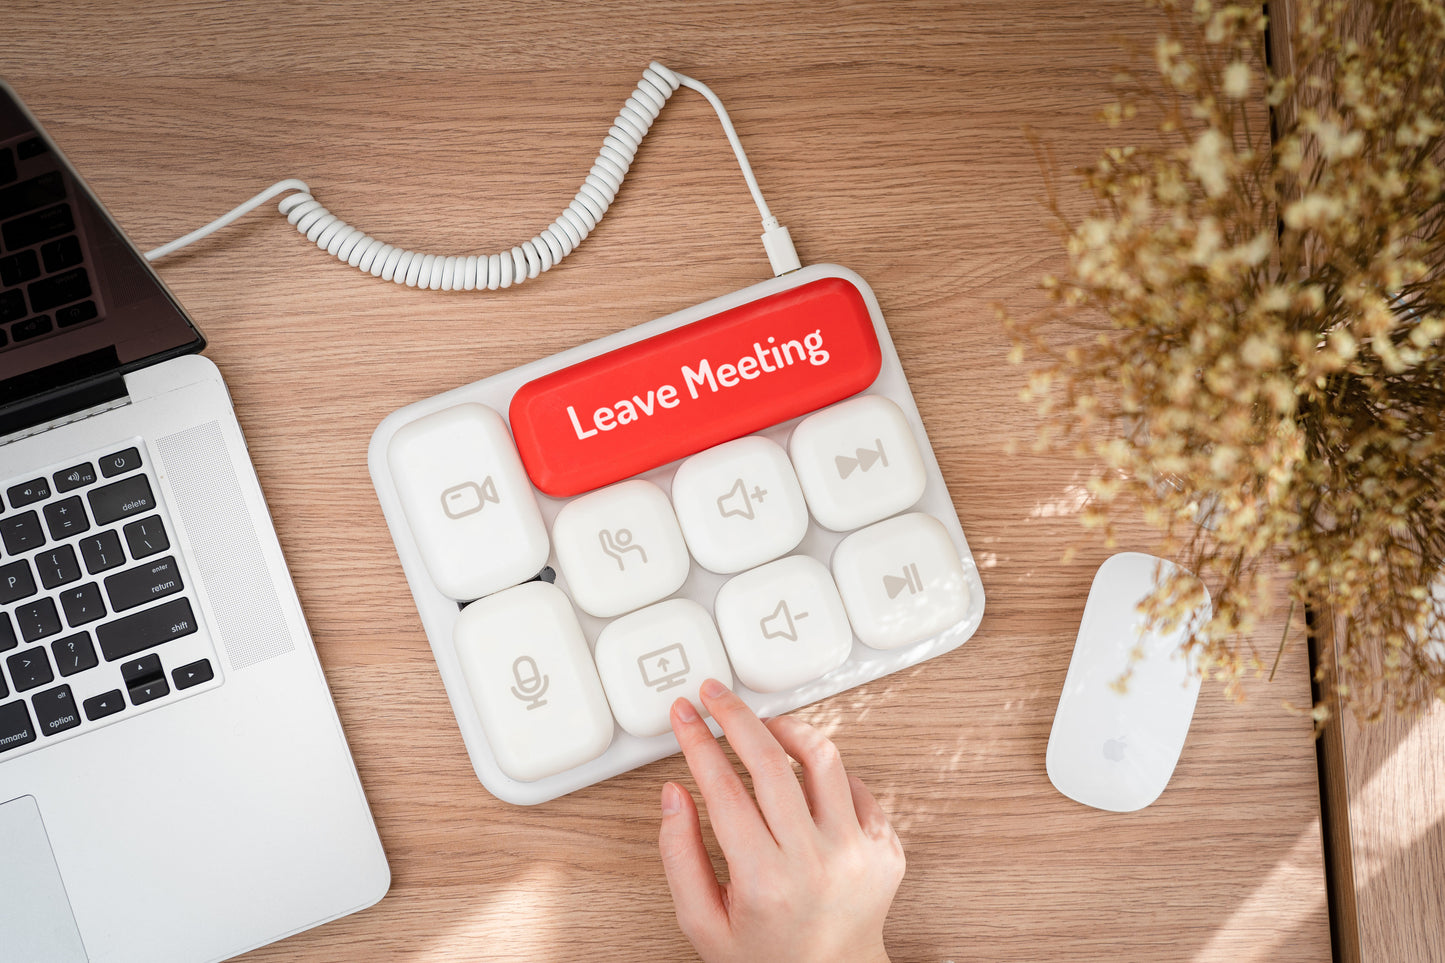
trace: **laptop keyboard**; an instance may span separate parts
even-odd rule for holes
[[[50,471],[5,482],[0,520],[0,744],[0,761],[217,685],[214,650],[199,626],[192,580],[186,572],[146,463],[143,443],[139,439],[88,458],[68,460]]]
[[[92,321],[100,315],[85,262],[85,249],[68,195],[66,178],[44,141],[35,136],[0,147],[0,351]]]

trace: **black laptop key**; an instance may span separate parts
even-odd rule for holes
[[[41,598],[34,602],[16,607],[13,611],[14,617],[22,638],[26,642],[32,642],[48,636],[58,634],[62,628],[58,612],[53,601],[48,598]]]
[[[122,663],[120,667],[123,680],[128,688],[147,683],[163,678],[164,674],[159,654],[151,653],[139,658]]]
[[[83,707],[87,720],[96,721],[114,714],[123,710],[126,704],[122,692],[118,689],[87,699],[83,703]]]
[[[40,261],[34,250],[22,250],[15,254],[0,259],[0,284],[12,288],[39,277],[41,273]]]
[[[95,318],[98,313],[96,305],[93,301],[87,300],[80,303],[57,309],[55,315],[57,326],[62,328],[76,325]]]
[[[78,237],[73,234],[44,244],[40,250],[42,260],[47,273],[54,273],[82,262],[85,257]]]
[[[7,698],[10,694],[5,682],[5,678],[3,672],[0,672],[0,700]]]
[[[16,343],[38,337],[53,331],[53,325],[48,315],[38,315],[14,324],[10,330],[11,336]]]
[[[56,473],[53,477],[56,492],[62,493],[90,485],[96,481],[96,475],[94,466],[88,463],[83,463]]]
[[[19,159],[24,160],[46,153],[49,149],[43,138],[36,136],[27,139],[19,143],[16,148]]]
[[[66,199],[66,193],[63,179],[59,171],[51,171],[13,185],[0,189],[0,220],[7,220],[13,217]]]
[[[84,268],[80,267],[28,284],[27,291],[33,311],[42,312],[90,297],[92,292],[88,276]]]
[[[106,578],[104,584],[112,609],[117,613],[177,593],[184,587],[174,556],[167,556],[161,559],[147,562]]]
[[[0,652],[7,651],[18,646],[19,642],[9,615],[0,611]]]
[[[51,646],[56,666],[63,678],[97,666],[98,660],[89,632],[80,632],[53,642]]]
[[[45,544],[45,534],[40,522],[38,514],[32,510],[0,520],[0,541],[4,541],[5,550],[12,555],[18,555],[37,549]]]
[[[12,151],[8,148],[0,148],[0,186],[15,180],[18,175],[14,156]]]
[[[209,681],[215,676],[209,660],[202,659],[196,662],[180,667],[172,671],[172,676],[176,690],[184,690]]]
[[[12,507],[17,509],[33,503],[50,497],[51,493],[48,479],[38,478],[31,481],[12,486],[7,491],[7,496]]]
[[[94,581],[62,592],[59,597],[66,621],[73,628],[98,620],[106,615],[106,609],[99,586]]]
[[[0,705],[0,753],[31,743],[36,739],[35,731],[31,724],[28,708],[24,700]]]
[[[139,706],[167,695],[171,691],[164,677],[155,681],[129,688],[130,699],[133,705]]]
[[[7,657],[6,662],[10,677],[16,692],[23,692],[53,682],[54,676],[46,651],[43,647],[36,646],[27,648]]]
[[[73,549],[67,545],[61,545],[40,553],[35,558],[35,566],[41,583],[47,590],[77,580],[81,577],[80,565]]]
[[[153,515],[124,526],[123,531],[133,559],[139,560],[165,550],[169,547],[168,539],[159,515]]]
[[[23,292],[16,290],[0,291],[0,323],[7,323],[25,316],[28,312]]]
[[[32,698],[37,720],[37,726],[44,735],[51,736],[75,727],[80,723],[80,712],[68,685],[62,685],[37,694]]]
[[[119,535],[113,530],[107,530],[83,539],[78,542],[87,572],[95,574],[117,567],[125,562],[125,556],[121,546]]]
[[[112,662],[197,631],[198,624],[188,599],[182,597],[98,626],[95,631],[105,661]]]
[[[90,526],[79,495],[47,504],[43,510],[52,539],[60,540],[87,531]]]
[[[156,505],[147,476],[136,475],[91,491],[88,495],[91,510],[98,525],[107,525],[117,520],[154,510]]]
[[[33,245],[75,231],[75,226],[70,206],[62,203],[12,219],[0,226],[0,233],[8,250],[15,250]]]
[[[108,478],[131,471],[141,466],[141,457],[137,448],[133,447],[116,452],[99,459],[100,468],[103,475]]]
[[[37,589],[27,561],[21,560],[0,566],[0,604],[10,604],[35,594]]]

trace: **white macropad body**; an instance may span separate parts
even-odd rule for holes
[[[397,431],[386,451],[388,464],[415,543],[433,583],[448,596],[462,601],[477,598],[535,576],[547,562],[549,547],[547,531],[530,484],[505,423],[497,412],[480,404],[461,404],[414,420]]]
[[[482,726],[502,772],[519,781],[532,781],[589,761],[608,749],[615,728],[584,634],[566,596],[552,584],[531,581],[473,602],[461,612],[454,627],[454,645]]]
[[[702,567],[720,574],[732,574],[782,556],[797,546],[808,529],[808,513],[803,494],[787,453],[779,444],[761,436],[748,436],[710,449],[681,462],[673,481],[673,502],[688,546]]]
[[[943,525],[930,515],[914,513],[885,520],[847,536],[834,551],[832,570],[847,612],[858,639],[874,649],[894,649],[930,636],[961,620],[967,614],[970,598],[968,583],[957,553]]]
[[[906,417],[892,400],[878,395],[866,395],[841,403],[805,418],[795,429],[788,448],[810,510],[821,525],[838,532],[856,529],[911,507],[923,494],[928,479],[923,460]]]
[[[702,716],[708,715],[698,696],[699,685],[710,677],[732,686],[732,675],[722,641],[708,611],[690,599],[671,599],[614,620],[601,630],[593,655],[605,690],[619,724],[632,736],[653,737],[670,731],[670,707],[678,697],[688,698]]]
[[[554,521],[553,534],[558,562],[568,582],[574,600],[587,613],[600,618],[612,617],[660,600],[682,587],[690,567],[689,554],[672,507],[659,487],[645,480],[629,480],[590,493],[565,504]]]
[[[758,716],[772,717],[954,651],[978,630],[985,606],[983,584],[875,298],[862,278],[837,265],[814,265],[418,402],[387,417],[372,438],[368,465],[473,767],[488,790],[510,803],[538,804],[677,752],[669,710],[679,696],[699,705],[698,688],[710,676],[728,684]]]
[[[852,646],[852,633],[842,601],[827,568],[809,556],[791,556],[735,576],[720,588],[715,605],[717,622],[737,676],[748,687],[763,693],[788,689],[818,677],[844,663]]]

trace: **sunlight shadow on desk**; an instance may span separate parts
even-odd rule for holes
[[[1398,861],[1408,859],[1415,848],[1445,824],[1445,794],[1416,793],[1401,805],[1400,788],[1416,785],[1419,761],[1429,750],[1431,718],[1422,716],[1358,792],[1352,794],[1348,803],[1353,812],[1389,813],[1388,821],[1376,820],[1367,842],[1357,839],[1354,848],[1355,887],[1360,893]],[[1247,959],[1269,960],[1290,940],[1291,933],[1278,930],[1272,895],[1317,872],[1321,827],[1317,818],[1297,839],[1293,847],[1218,931],[1222,933],[1250,932],[1256,935],[1255,953]],[[1217,935],[1195,958],[1199,960],[1221,956]],[[1310,909],[1317,912],[1321,900]]]

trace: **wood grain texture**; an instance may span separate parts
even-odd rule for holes
[[[1062,264],[1026,127],[1040,133],[1064,170],[1088,161],[1107,141],[1095,120],[1122,40],[1151,44],[1155,15],[1135,0],[994,2],[595,4],[169,3],[9,2],[0,65],[142,246],[168,241],[281,176],[304,176],[329,207],[378,236],[431,250],[495,250],[531,236],[571,198],[620,102],[653,57],[708,81],[727,102],[772,207],[792,229],[804,261],[837,261],[869,278],[882,304],[989,594],[982,629],[962,650],[800,711],[828,731],[895,818],[910,864],[885,934],[896,960],[1327,960],[1329,953],[1311,725],[1279,707],[1310,698],[1304,652],[1290,651],[1273,685],[1258,684],[1241,707],[1207,685],[1172,786],[1154,807],[1127,817],[1089,811],[1054,792],[1044,772],[1044,748],[1092,572],[1107,554],[1075,521],[1087,464],[1029,453],[1038,422],[990,304],[1036,308],[1038,275]],[[755,214],[716,121],[702,99],[681,91],[664,110],[608,218],[562,267],[514,292],[422,294],[363,278],[302,243],[274,214],[261,214],[165,263],[161,272],[212,340],[208,353],[225,372],[394,871],[392,893],[375,908],[252,954],[268,961],[688,960],[655,855],[658,794],[664,779],[687,779],[680,759],[668,759],[541,807],[520,810],[492,799],[474,778],[365,472],[365,445],[381,417],[403,405],[765,278]],[[1148,549],[1153,541],[1141,524],[1124,547]],[[1273,646],[1279,614],[1261,630],[1261,646]]]
[[[1328,727],[1322,777],[1325,783],[1328,843],[1338,959],[1347,963],[1395,963],[1399,961],[1432,961],[1445,958],[1445,822],[1445,704],[1436,701],[1430,711],[1417,716],[1387,715],[1377,723],[1362,726],[1349,712],[1338,712]],[[1320,622],[1318,645],[1333,646],[1337,655],[1343,650],[1344,633],[1350,630],[1344,620],[1335,618]]]

